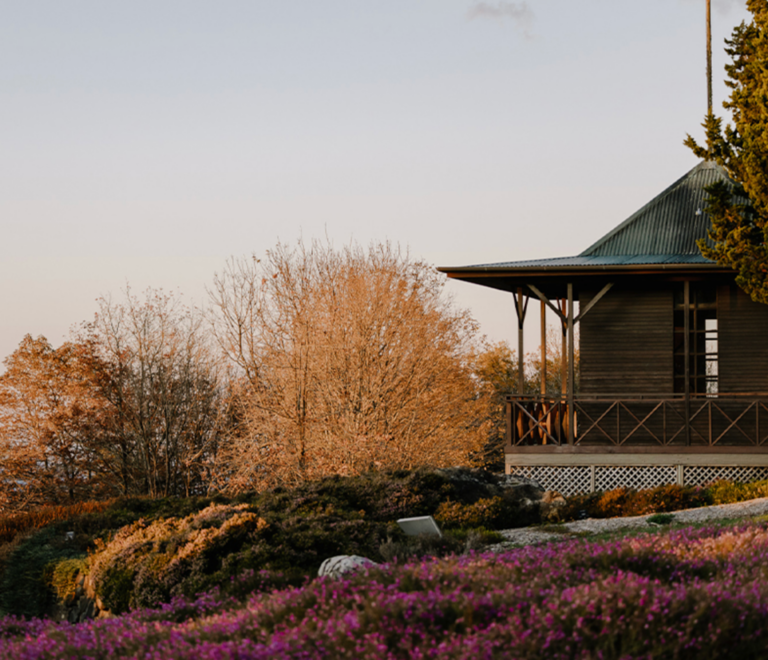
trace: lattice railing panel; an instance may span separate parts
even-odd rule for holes
[[[765,479],[768,479],[768,467],[756,466],[684,466],[684,483],[687,485],[704,485],[721,479],[740,482],[747,482]]]
[[[517,474],[535,480],[546,490],[554,490],[566,496],[581,493],[591,492],[591,468],[587,466],[511,466],[511,474]]]
[[[666,484],[677,483],[677,469],[673,466],[595,466],[595,490],[604,491],[624,487],[638,490],[652,488]]]

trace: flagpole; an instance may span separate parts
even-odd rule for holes
[[[707,43],[706,47],[707,59],[707,101],[708,113],[712,114],[712,61],[711,38],[711,0],[706,0],[706,39]]]

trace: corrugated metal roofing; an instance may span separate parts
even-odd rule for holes
[[[602,238],[582,252],[579,256],[618,255],[689,255],[700,254],[696,241],[707,236],[710,220],[704,209],[706,202],[705,187],[719,180],[728,180],[727,173],[715,163],[703,161]]]
[[[641,265],[664,264],[709,264],[714,263],[704,258],[700,253],[685,255],[658,255],[654,254],[642,255],[581,255],[568,257],[550,258],[509,262],[503,262],[462,267],[462,269],[501,269],[556,268],[586,266]],[[439,270],[455,270],[442,268]]]
[[[508,269],[551,268],[667,264],[715,264],[702,256],[696,244],[698,239],[707,237],[710,220],[704,209],[706,202],[705,187],[719,180],[729,180],[725,171],[713,162],[703,161],[619,225],[577,256],[485,264],[458,268],[440,268],[445,272],[476,269]]]

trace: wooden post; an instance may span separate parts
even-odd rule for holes
[[[690,413],[691,409],[690,404],[690,282],[686,280],[684,283],[684,300],[683,304],[684,320],[684,357],[685,361],[684,374],[684,399],[685,421],[685,431],[686,445],[691,445]]]
[[[540,317],[541,316],[541,379],[540,392],[542,397],[546,397],[547,361],[547,350],[546,305],[543,299],[540,303],[541,307]]]
[[[547,433],[551,432],[549,412],[550,407],[546,399],[547,391],[547,337],[546,314],[546,304],[543,299],[540,302],[541,309],[540,313],[541,335],[540,358],[541,362],[540,371],[540,389],[541,401],[539,405],[539,423],[544,425],[543,429],[540,427],[541,444],[547,445]]]
[[[506,444],[509,448],[514,444],[513,429],[514,428],[513,421],[513,416],[514,410],[512,402],[507,401],[505,406],[506,410],[506,419],[505,430]]]
[[[558,443],[562,444],[562,438],[566,434],[567,430],[566,408],[565,401],[567,389],[567,330],[566,299],[560,299],[559,302],[561,325],[561,341],[560,364],[561,395],[557,405],[556,403],[558,413],[557,418]]]
[[[561,343],[561,393],[562,397],[565,397],[567,390],[567,326],[565,321],[561,321],[562,338]],[[564,298],[560,303],[561,311],[565,319],[566,317],[566,302]]]
[[[568,283],[567,287],[568,305],[567,319],[568,331],[568,436],[568,444],[572,446],[574,443],[574,425],[575,421],[574,398],[575,373],[574,332],[574,310],[573,287],[573,283]]]
[[[523,337],[524,317],[525,311],[523,305],[523,292],[522,287],[518,287],[516,305],[518,324],[518,395],[524,395],[524,364],[523,360],[524,354],[524,344]]]

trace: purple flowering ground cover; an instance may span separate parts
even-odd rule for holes
[[[38,659],[47,658],[237,659],[394,658],[758,658],[768,656],[768,524],[751,522],[729,527],[692,528],[605,541],[571,540],[544,546],[386,566],[342,580],[318,579],[298,588],[276,591],[258,591],[240,600],[210,592],[193,601],[178,599],[158,609],[135,610],[125,615],[74,625],[40,620],[0,619],[0,658]],[[244,577],[245,583],[254,585],[254,575]]]

